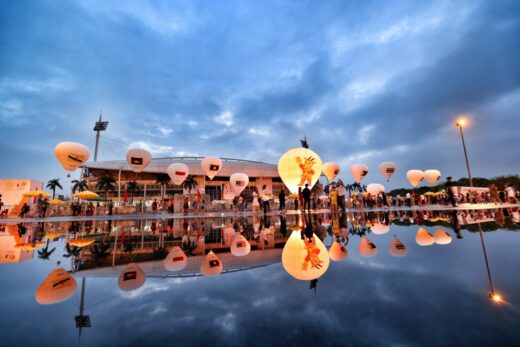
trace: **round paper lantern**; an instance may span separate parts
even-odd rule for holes
[[[434,240],[436,244],[442,245],[446,245],[451,243],[452,242],[452,238],[451,236],[445,229],[441,228],[437,228],[434,233]]]
[[[189,174],[189,168],[187,165],[180,163],[173,163],[168,166],[167,171],[168,174],[172,180],[173,184],[177,185],[181,185],[188,176]]]
[[[241,256],[245,256],[249,254],[251,249],[251,246],[249,242],[243,235],[240,234],[235,237],[234,238],[231,244],[230,249],[232,255],[240,257]]]
[[[332,180],[339,174],[340,170],[340,166],[338,163],[332,162],[328,162],[324,164],[323,165],[323,173],[327,178],[330,182]]]
[[[426,170],[424,173],[424,177],[428,183],[432,186],[436,184],[437,184],[441,177],[441,172],[437,170]]]
[[[151,153],[143,149],[134,148],[136,149],[131,149],[127,152],[126,157],[128,163],[132,168],[134,172],[139,173],[147,167],[150,163],[152,159]]]
[[[348,257],[348,252],[346,248],[340,243],[336,241],[335,240],[329,250],[329,255],[330,259],[336,262],[340,262],[344,260]]]
[[[230,177],[230,185],[233,192],[236,196],[240,195],[242,191],[246,188],[249,182],[249,178],[247,174],[243,173],[233,173]]]
[[[36,301],[40,304],[45,305],[60,303],[70,298],[74,293],[77,287],[77,283],[73,276],[62,268],[59,268],[52,271],[51,272],[40,285],[37,290],[35,296]]]
[[[146,275],[144,271],[135,263],[130,263],[124,268],[119,277],[118,282],[118,287],[123,291],[130,291],[135,290],[139,288],[144,284],[146,279]]]
[[[385,187],[382,184],[372,183],[368,185],[367,186],[367,192],[375,196],[379,195],[380,193],[385,191]]]
[[[222,166],[222,162],[219,157],[213,156],[209,156],[204,158],[201,162],[201,166],[206,175],[208,176],[211,181],[218,173],[221,170]]]
[[[394,238],[391,243],[388,249],[389,253],[393,256],[398,257],[402,257],[407,255],[408,251],[406,247],[398,238]]]
[[[310,190],[318,180],[322,171],[322,162],[318,154],[309,149],[303,148],[294,148],[284,153],[280,158],[278,162],[278,172],[286,187],[294,194],[298,194],[298,187],[304,187],[307,183]]]
[[[374,223],[374,225],[370,228],[373,234],[378,235],[386,234],[390,229],[391,228],[387,225],[380,223]]]
[[[387,180],[388,181],[397,170],[397,167],[395,163],[391,162],[384,162],[379,165],[379,169],[382,174]]]
[[[319,278],[327,271],[330,261],[328,252],[322,241],[314,234],[310,241],[306,238],[302,241],[300,231],[293,231],[290,236],[285,245],[282,252],[282,263],[285,270],[293,277],[299,280],[307,281]]]
[[[351,173],[356,182],[361,182],[368,173],[368,166],[365,164],[357,163],[359,164],[352,164],[350,168]]]
[[[209,277],[214,277],[220,275],[223,269],[223,265],[219,258],[212,252],[214,251],[210,251],[204,258],[200,267],[200,270],[203,275]]]
[[[186,268],[188,263],[188,259],[186,255],[182,249],[178,246],[174,246],[163,261],[164,268],[168,271],[180,271]]]
[[[79,143],[71,142],[62,142],[57,145],[54,150],[55,155],[58,160],[66,171],[73,171],[79,167],[89,159],[90,151],[87,147]]]
[[[358,251],[361,256],[366,257],[371,257],[375,256],[378,252],[377,247],[366,237],[362,237],[360,243],[358,247]]]
[[[434,237],[426,230],[420,227],[416,235],[416,243],[421,246],[428,246],[433,244],[434,242]]]
[[[424,178],[424,172],[420,170],[409,170],[406,175],[409,181],[414,188],[419,184],[421,183],[421,182]]]

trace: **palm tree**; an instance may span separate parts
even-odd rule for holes
[[[168,255],[168,251],[166,247],[159,247],[155,249],[153,249],[154,258],[158,260],[163,260]]]
[[[140,190],[137,182],[136,181],[132,181],[127,184],[127,189],[130,194],[131,200],[132,203],[133,201],[134,194]]]
[[[55,247],[53,248],[49,251],[48,246],[49,248],[49,241],[47,238],[47,242],[45,247],[39,250],[38,251],[38,258],[42,259],[43,260],[49,260],[49,259],[52,254],[56,249]]]
[[[71,246],[68,242],[66,245],[66,254],[63,254],[63,257],[67,258],[72,257],[78,257],[81,255],[80,250],[81,252],[81,248],[76,246]]]
[[[58,178],[54,178],[56,179],[52,179],[47,183],[46,188],[51,189],[53,192],[53,196],[52,194],[53,200],[55,197],[55,192],[57,188],[62,189],[64,189],[63,188],[60,183]]]
[[[191,256],[197,247],[197,243],[196,242],[189,239],[187,239],[181,243],[181,249],[185,252],[187,256]]]
[[[71,182],[73,185],[72,190],[73,194],[77,192],[81,192],[86,190],[88,189],[88,185],[86,180],[74,180]]]
[[[114,178],[110,176],[106,175],[105,175],[101,177],[100,177],[96,185],[97,189],[105,191],[105,196],[108,200],[108,191],[113,191],[115,188],[115,184],[116,182]]]
[[[95,262],[100,263],[109,256],[111,247],[110,244],[107,244],[103,242],[100,243],[96,244],[95,244],[90,247],[91,257]]]
[[[165,173],[159,173],[156,178],[156,183],[161,185],[161,203],[164,199],[164,197],[166,185],[170,183],[170,179],[171,180],[169,175]]]
[[[181,187],[189,192],[187,193],[191,193],[191,190],[196,188],[198,184],[193,175],[188,175],[186,179],[183,182],[181,186],[183,186]]]

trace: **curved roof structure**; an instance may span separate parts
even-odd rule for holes
[[[223,164],[218,176],[229,176],[234,173],[238,172],[242,172],[251,177],[279,177],[277,165],[254,161],[228,158],[220,158]],[[143,172],[160,173],[165,173],[169,165],[173,163],[181,163],[185,164],[189,167],[191,175],[198,175],[203,176],[205,174],[201,166],[202,157],[168,157],[164,158],[153,158],[149,166],[144,169]],[[107,170],[112,170],[133,171],[126,160],[116,160],[114,161],[106,161],[88,162],[81,166],[84,168]]]

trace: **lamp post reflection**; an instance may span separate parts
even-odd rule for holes
[[[485,262],[488,278],[490,289],[488,296],[492,301],[498,304],[504,301],[503,297],[495,292],[488,259],[482,228],[480,223],[477,223]],[[464,138],[463,128],[466,124],[466,118],[459,118],[455,124],[459,129],[464,152],[465,159],[470,187],[473,188],[473,184],[470,166],[468,158],[467,151]]]

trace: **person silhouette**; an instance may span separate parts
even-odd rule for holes
[[[311,211],[310,210],[311,190],[308,188],[308,184],[306,182],[305,187],[302,191],[302,194],[304,202],[303,208],[304,212],[307,208],[307,211]]]

